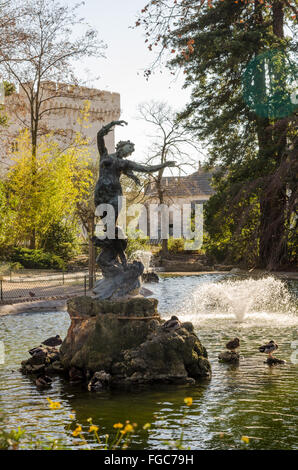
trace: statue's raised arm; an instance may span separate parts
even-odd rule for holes
[[[100,156],[100,158],[107,156],[108,156],[108,151],[105,145],[104,137],[117,125],[124,126],[122,125],[127,125],[126,121],[121,120],[119,121],[113,121],[108,124],[104,126],[98,131],[97,136],[97,143],[98,149]]]

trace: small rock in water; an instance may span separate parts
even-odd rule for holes
[[[49,377],[45,375],[41,375],[36,379],[35,383],[38,388],[47,388],[51,387],[52,381],[53,380]]]
[[[268,357],[266,361],[263,363],[270,365],[270,366],[273,365],[281,365],[286,364],[286,361],[284,360],[279,359],[272,357]]]
[[[111,375],[102,370],[103,371],[95,372],[92,378],[88,384],[88,390],[91,391],[99,391],[109,386],[111,379]]]
[[[240,356],[238,353],[231,351],[224,351],[218,355],[218,358],[220,362],[231,363],[235,363],[239,362]]]
[[[146,272],[142,274],[142,281],[146,283],[157,283],[159,282],[159,278],[158,275],[154,272]]]

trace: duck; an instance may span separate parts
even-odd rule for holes
[[[170,329],[175,330],[180,328],[181,326],[181,324],[177,316],[172,316],[170,320],[166,321],[162,326],[163,329],[168,330]]]
[[[52,381],[53,380],[49,377],[45,375],[42,375],[38,377],[35,382],[36,386],[40,388],[47,388],[51,387]]]
[[[43,352],[43,349],[40,347],[37,347],[33,348],[28,351],[31,356],[34,356],[35,354],[39,354]]]
[[[264,345],[259,347],[259,352],[269,354],[267,355],[271,358],[273,357],[272,355],[273,351],[277,350],[278,349],[278,345],[272,340],[270,341]]]
[[[227,343],[226,344],[226,348],[231,351],[234,352],[235,352],[236,349],[240,346],[240,342],[239,338],[235,337],[237,338],[235,338]]]
[[[51,337],[42,342],[41,344],[44,345],[53,347],[58,346],[62,344],[62,340],[60,336],[58,335],[54,336],[56,337]]]

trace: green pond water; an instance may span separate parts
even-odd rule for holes
[[[71,385],[62,378],[54,378],[52,389],[39,391],[28,376],[22,375],[19,371],[20,362],[29,356],[27,351],[46,338],[55,334],[65,336],[70,323],[67,312],[32,313],[0,317],[0,338],[5,344],[5,363],[0,366],[0,404],[6,428],[13,429],[19,426],[42,438],[60,438],[69,447],[78,448],[78,442],[67,428],[71,421],[69,415],[74,409],[78,421],[88,429],[87,419],[91,416],[100,429],[101,434],[114,434],[113,423],[129,421],[138,423],[137,431],[132,440],[131,449],[167,449],[165,442],[179,437],[181,432],[181,420],[184,419],[184,446],[193,449],[297,449],[297,380],[298,344],[297,339],[298,317],[296,312],[298,284],[294,282],[285,283],[271,277],[256,280],[224,275],[209,274],[197,276],[162,277],[159,284],[148,285],[159,302],[159,311],[165,319],[176,313],[182,321],[191,320],[200,339],[207,349],[212,367],[212,378],[193,386],[162,386],[126,391],[112,391],[101,393],[91,393],[78,386]],[[239,366],[220,364],[217,359],[218,353],[222,351],[227,340],[236,336],[241,340],[241,360]],[[264,363],[265,357],[258,352],[258,346],[273,338],[279,346],[276,356],[288,361],[284,366],[269,367]],[[50,410],[46,397],[61,403],[61,410]],[[187,407],[183,400],[187,396],[193,397],[193,406]],[[241,441],[241,436],[247,436],[251,439],[248,445]],[[151,429],[143,431],[142,426],[151,422]],[[90,445],[95,445],[90,437]]]

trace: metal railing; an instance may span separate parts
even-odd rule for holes
[[[5,304],[38,300],[47,299],[55,299],[64,298],[75,295],[86,295],[87,291],[93,286],[96,280],[96,274],[90,278],[89,275],[80,273],[67,273],[63,272],[42,276],[8,278],[0,277],[0,304]]]

